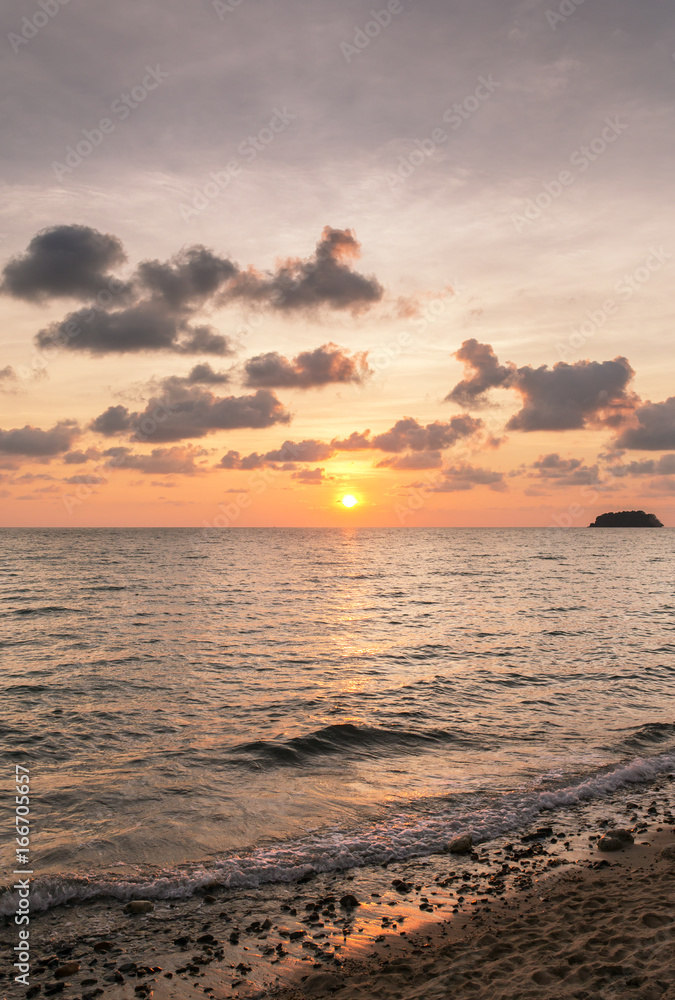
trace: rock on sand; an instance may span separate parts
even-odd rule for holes
[[[145,900],[133,900],[126,904],[124,908],[124,913],[135,914],[133,915],[148,913],[154,911],[154,905],[151,901]]]
[[[624,848],[630,844],[634,843],[634,837],[630,831],[623,829],[615,829],[607,831],[599,840],[597,846],[600,851],[609,852],[616,851]]]
[[[473,845],[472,835],[466,834],[455,839],[448,844],[444,849],[446,853],[461,854],[467,854],[471,852]]]

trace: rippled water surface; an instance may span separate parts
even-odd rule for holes
[[[657,769],[674,753],[675,599],[673,580],[675,530],[365,530],[260,529],[206,532],[189,529],[3,530],[0,570],[0,645],[3,663],[2,757],[6,775],[20,762],[31,767],[35,826],[33,843],[38,871],[93,875],[121,868],[227,865],[262,866],[329,855],[337,862],[364,859],[374,842],[407,851],[474,815],[485,830],[530,807],[539,796],[630,771],[638,757]]]

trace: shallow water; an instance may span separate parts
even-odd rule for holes
[[[529,821],[539,808],[605,794],[610,788],[675,766],[674,682],[675,608],[672,579],[675,531],[499,529],[361,530],[243,529],[228,532],[185,529],[3,530],[0,570],[0,646],[3,658],[2,762],[8,775],[16,763],[31,767],[34,868],[45,878],[44,904],[62,899],[64,875],[71,895],[99,885],[126,887],[140,880],[161,895],[181,894],[214,874],[233,885],[291,878],[309,868],[347,867],[382,857],[424,854],[458,828],[486,838]]]

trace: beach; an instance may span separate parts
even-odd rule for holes
[[[675,934],[675,774],[668,774],[651,783],[624,788],[605,799],[557,813],[518,835],[475,845],[465,854],[448,853],[300,879],[297,883],[237,891],[214,885],[182,902],[126,903],[108,898],[56,907],[34,920],[31,986],[27,995],[92,1000],[101,995],[118,1000],[148,997],[165,1000],[204,996],[219,1000],[272,997],[289,1000],[336,995],[341,998],[453,997],[528,998],[632,998],[650,1000],[675,997],[673,945]],[[614,828],[629,829],[634,840],[611,853],[598,849],[598,840]],[[7,922],[1,935],[5,956],[17,929]],[[3,968],[6,997],[18,995]]]

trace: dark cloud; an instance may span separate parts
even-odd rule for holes
[[[343,451],[349,451],[368,450],[373,447],[370,437],[370,431],[369,429],[362,433],[354,432],[346,439],[334,439],[331,443],[336,450]]]
[[[311,258],[288,260],[273,273],[261,273],[249,270],[238,275],[224,294],[225,300],[242,299],[284,312],[312,310],[322,307],[358,312],[380,301],[385,291],[373,275],[367,277],[352,270],[349,262],[360,257],[360,245],[352,230],[340,230],[326,226]]]
[[[45,229],[32,238],[25,253],[10,260],[4,268],[1,291],[14,297],[37,302],[59,297],[92,298],[105,289],[111,289],[111,281],[118,291],[125,286],[110,275],[109,270],[124,263],[127,258],[121,243],[114,235],[101,233],[87,226],[77,225],[61,225]]]
[[[115,447],[105,451],[106,469],[126,469],[138,471],[146,474],[157,475],[179,474],[188,476],[200,474],[204,470],[195,463],[195,459],[201,457],[205,454],[203,450],[186,447],[156,448],[149,454],[134,453],[129,447]]]
[[[333,446],[317,440],[310,439],[297,442],[286,440],[280,448],[269,451],[263,454],[253,453],[247,456],[242,456],[236,451],[229,451],[221,461],[220,466],[224,468],[249,470],[263,467],[269,465],[286,467],[290,469],[294,468],[296,463],[314,463],[330,459],[335,453]]]
[[[546,430],[557,431],[585,428],[590,425],[618,426],[636,406],[636,396],[627,390],[635,373],[626,358],[618,357],[611,361],[599,362],[581,361],[572,365],[562,362],[555,364],[551,370],[546,365],[536,369],[527,366],[519,369],[512,384],[523,399],[523,408],[508,421],[507,429],[529,432]]]
[[[613,465],[608,468],[608,472],[612,475],[620,478],[637,476],[654,475],[659,475],[666,476],[675,475],[675,454],[662,455],[658,460],[651,459],[642,461],[634,461],[620,465]]]
[[[72,452],[69,452],[62,456],[65,464],[84,464],[91,460],[89,454],[81,451],[76,451]]]
[[[30,457],[50,457],[69,451],[73,442],[80,435],[80,429],[74,421],[63,420],[49,430],[44,430],[26,425],[25,427],[6,431],[0,429],[0,453]]]
[[[75,475],[64,480],[65,483],[73,485],[98,485],[107,483],[107,481],[104,477],[93,474],[82,474],[78,475]]]
[[[329,343],[314,350],[300,353],[292,361],[275,352],[268,353],[249,359],[245,365],[245,385],[252,388],[297,388],[306,389],[324,386],[333,383],[350,383],[361,384],[373,373],[367,362],[367,352],[359,352],[351,356],[349,352],[335,344]]]
[[[218,372],[214,371],[209,363],[201,363],[194,366],[184,379],[185,384],[195,384],[210,385],[225,384],[230,381],[230,377],[229,373],[220,371]]]
[[[117,281],[116,292],[124,291],[122,302],[108,292],[109,301],[101,301],[101,289],[112,288],[113,279],[103,271],[126,257],[118,239],[85,227],[63,225],[34,237],[25,256],[10,261],[5,268],[4,291],[27,298],[44,298],[50,295],[73,295],[87,299],[97,295],[96,305],[75,311],[37,333],[36,343],[42,350],[58,348],[95,354],[153,351],[224,356],[233,353],[231,340],[207,325],[193,323],[199,310],[243,299],[266,308],[289,312],[324,307],[357,311],[382,299],[383,289],[374,278],[367,278],[352,270],[347,261],[359,255],[360,246],[351,231],[326,228],[313,256],[306,260],[290,260],[270,274],[241,270],[235,263],[198,244],[184,249],[167,261],[152,260],[141,262],[127,286]],[[251,359],[247,376],[250,387],[269,387],[291,384],[306,387],[334,382],[360,381],[370,373],[363,354],[350,356],[331,345],[298,356],[292,363],[276,354]]]
[[[675,448],[675,395],[660,403],[646,402],[637,407],[634,413],[636,424],[627,428],[620,433],[616,441],[616,447],[633,450],[669,450]]]
[[[123,404],[110,407],[96,418],[90,425],[90,429],[105,436],[112,436],[129,431],[132,424],[131,416],[129,410]]]
[[[465,365],[467,377],[458,383],[448,395],[446,401],[453,402],[469,409],[487,405],[487,394],[490,389],[507,386],[516,367],[512,365],[501,366],[490,344],[483,344],[472,338],[465,341],[454,356]]]
[[[291,478],[300,482],[306,485],[320,485],[332,479],[334,477],[326,476],[324,468],[316,468],[312,470],[300,470],[293,473]]]
[[[0,370],[0,391],[12,393],[17,391],[20,382],[19,377],[12,366],[6,366]]]
[[[561,485],[582,485],[598,483],[599,471],[598,465],[588,466],[578,459],[563,459],[556,452],[541,457],[533,463],[532,468],[535,472],[537,478],[546,480]]]
[[[491,346],[469,339],[455,355],[467,365],[470,376],[457,384],[445,399],[468,406],[486,405],[488,389],[501,387],[515,390],[522,397],[523,407],[507,423],[507,430],[534,431],[558,431],[584,428],[590,425],[619,426],[637,405],[637,397],[628,389],[635,373],[625,357],[618,357],[611,361],[595,362],[584,360],[571,364],[560,362],[549,368],[545,365],[535,369],[530,366],[518,368],[511,363],[501,366]]]
[[[443,471],[444,480],[432,488],[431,492],[440,493],[445,493],[469,491],[477,486],[485,485],[495,492],[503,492],[507,489],[503,474],[464,463],[456,466],[446,467]]]
[[[37,333],[35,340],[41,350],[60,348],[75,351],[84,351],[97,355],[151,351],[160,351],[188,354],[198,353],[224,356],[234,353],[230,340],[207,326],[191,327],[185,316],[171,312],[166,304],[153,301],[144,301],[125,309],[109,312],[99,307],[78,310]]]
[[[439,468],[442,466],[442,453],[439,451],[422,451],[395,458],[387,458],[378,463],[377,468],[383,468],[384,467],[399,470],[419,470]]]
[[[163,302],[173,313],[202,305],[211,298],[232,278],[239,272],[237,266],[229,259],[219,257],[202,245],[196,245],[181,251],[166,263],[157,260],[142,262],[138,267],[135,278],[137,284],[154,298]]]
[[[93,421],[90,429],[107,436],[128,433],[138,440],[153,442],[169,442],[192,438],[200,438],[214,431],[247,428],[259,429],[290,422],[290,415],[273,393],[266,390],[258,390],[254,395],[218,397],[205,388],[195,385],[188,387],[175,384],[171,378],[163,382],[164,394],[163,398],[151,398],[143,412],[131,412],[124,406],[111,407]]]
[[[460,440],[472,437],[482,429],[484,423],[479,419],[475,419],[464,413],[446,422],[436,421],[425,426],[413,418],[407,417],[400,420],[388,431],[373,437],[371,448],[397,454],[407,449],[414,451],[436,451],[450,448]]]

